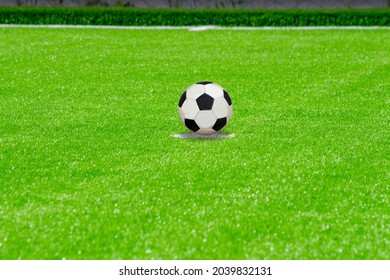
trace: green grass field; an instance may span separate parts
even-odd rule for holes
[[[0,259],[376,259],[390,259],[390,30],[273,30],[253,31],[211,30],[203,32],[190,32],[186,30],[121,30],[0,28]],[[224,132],[236,134],[229,139],[176,139],[171,134],[187,132],[177,114],[177,103],[182,92],[191,84],[202,80],[211,80],[224,87],[233,99],[233,117]]]

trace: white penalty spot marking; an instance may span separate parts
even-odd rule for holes
[[[194,133],[185,133],[181,134],[174,134],[171,136],[175,138],[188,139],[223,139],[236,137],[234,133],[229,134],[225,134],[217,133],[210,135],[201,135]]]

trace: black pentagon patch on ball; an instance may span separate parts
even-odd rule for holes
[[[214,129],[216,131],[218,131],[223,128],[226,124],[227,122],[227,118],[225,117],[223,118],[217,119],[217,120],[213,127],[211,128]]]
[[[199,130],[200,129],[198,125],[196,124],[195,120],[189,119],[185,119],[185,124],[187,128],[195,132]]]
[[[178,106],[181,107],[182,107],[183,104],[186,99],[186,90],[181,96],[181,98],[180,98]]]
[[[225,100],[226,100],[229,106],[232,105],[232,102],[229,95],[228,94],[224,89],[223,91]]]
[[[203,81],[195,83],[198,84],[205,85],[210,84],[214,82],[206,81]]]
[[[196,101],[200,110],[211,110],[214,103],[214,98],[209,95],[205,93],[204,93],[196,99]]]

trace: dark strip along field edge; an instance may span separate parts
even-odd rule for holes
[[[97,8],[36,8],[0,7],[0,24],[38,24],[85,25],[141,26],[199,26],[206,25],[229,26],[246,26],[250,27],[269,26],[390,26],[390,9],[359,9],[337,10],[270,10],[214,9],[203,10],[165,9]]]

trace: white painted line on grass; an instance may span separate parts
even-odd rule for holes
[[[189,27],[188,30],[191,31],[195,31],[218,30],[249,30],[247,31],[255,30],[253,31],[260,30],[370,30],[385,29],[390,30],[390,26],[293,26],[281,27],[271,26],[253,27],[237,26],[233,27],[217,26],[197,26],[193,27]]]
[[[218,27],[215,29],[224,30],[369,30],[386,29],[390,30],[390,26],[299,26],[281,27],[269,26],[265,26],[263,27]]]
[[[188,30],[191,31],[203,31],[215,29],[222,28],[222,27],[215,26],[211,25],[206,25],[208,26],[198,26],[188,27]]]
[[[225,134],[217,133],[210,135],[201,135],[194,133],[184,133],[182,134],[175,134],[171,135],[175,138],[190,139],[219,139],[232,138],[236,135],[234,133],[230,134]]]
[[[55,25],[50,24],[46,25],[42,24],[43,25],[23,24],[0,24],[0,28],[41,28],[64,29],[120,29],[139,30],[137,29],[144,30],[170,30],[183,29],[187,29],[190,27],[182,26],[118,26],[96,25],[61,25],[53,24]]]
[[[215,26],[211,25],[203,26],[117,26],[95,25],[42,25],[20,24],[0,24],[0,28],[41,28],[64,29],[98,29],[131,30],[186,30],[198,32],[200,31],[215,30],[246,30],[250,31],[263,30],[377,30],[379,29],[390,30],[390,26],[300,26],[278,27],[273,26],[253,27],[236,26],[236,27]]]

